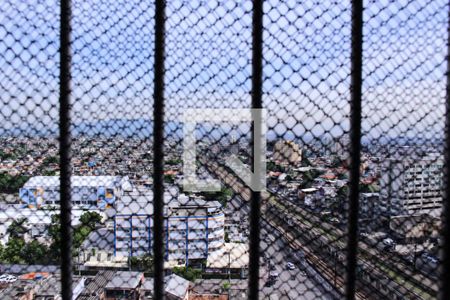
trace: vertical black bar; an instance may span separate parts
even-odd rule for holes
[[[72,239],[71,216],[71,186],[70,182],[71,172],[71,145],[70,122],[70,96],[71,90],[70,86],[71,82],[71,59],[70,46],[71,28],[70,24],[71,18],[71,0],[61,0],[60,9],[60,101],[59,116],[60,120],[59,127],[60,135],[59,140],[60,162],[60,201],[61,239],[61,277],[62,299],[67,300],[72,300]]]
[[[357,234],[358,228],[359,186],[360,174],[359,170],[360,166],[361,118],[362,62],[363,22],[363,0],[353,0],[352,3],[351,62],[351,84],[350,89],[351,95],[350,104],[351,108],[350,123],[350,139],[351,143],[350,152],[350,157],[351,161],[350,168],[350,182],[349,203],[348,226],[347,261],[346,284],[346,299],[354,299],[355,295],[356,268],[357,264],[357,258],[358,238]]]
[[[155,275],[154,278],[154,299],[163,299],[164,283],[164,263],[163,224],[164,218],[163,214],[164,198],[163,200],[164,193],[163,178],[164,156],[163,150],[164,144],[164,77],[165,71],[164,69],[165,41],[164,37],[165,33],[165,0],[155,0],[155,47],[154,70],[154,117],[153,160],[153,168],[154,212],[154,242],[153,246]]]
[[[450,142],[450,8],[447,2],[448,15],[447,24],[447,54],[446,59],[447,63],[446,80],[446,104],[445,127],[444,165],[443,182],[443,234],[442,232],[443,238],[442,261],[440,268],[440,292],[439,299],[445,300],[450,298],[450,219]]]
[[[252,40],[252,89],[251,93],[253,109],[262,109],[262,49],[263,27],[263,0],[253,0]],[[250,248],[249,253],[250,257],[249,266],[249,299],[258,299],[259,287],[259,263],[260,241],[260,212],[261,192],[257,191],[252,191],[251,198],[250,225]],[[255,147],[260,145],[259,143],[255,143],[255,126],[262,126],[257,122],[253,122],[259,124],[252,124],[252,148],[253,153],[252,158],[253,172],[255,172],[254,168],[255,156]]]

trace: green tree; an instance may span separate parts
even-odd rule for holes
[[[301,185],[301,188],[307,188],[311,187],[312,183],[313,183],[314,179],[321,175],[321,172],[313,169],[305,172],[304,171],[303,178]]]
[[[130,265],[133,270],[136,270],[146,272],[153,273],[154,269],[154,260],[152,256],[148,255],[143,255],[145,256],[140,256],[138,257],[134,256],[130,258]]]
[[[270,161],[269,161],[266,166],[266,167],[268,171],[279,172],[283,172],[283,168],[279,165],[274,162]]]
[[[80,225],[74,228],[73,233],[73,245],[74,255],[76,255],[80,246],[83,242],[96,227],[97,225],[101,223],[102,219],[101,215],[96,212],[84,212],[80,217]]]
[[[307,158],[305,154],[302,158],[301,165],[305,167],[309,166],[313,165],[312,164],[308,158]]]
[[[19,189],[27,182],[29,178],[30,177],[21,175],[13,176],[12,176],[6,173],[0,173],[0,193],[12,194],[17,193],[18,193]]]
[[[61,241],[60,232],[61,228],[60,221],[60,216],[59,214],[55,214],[51,216],[51,222],[47,229],[48,233],[52,240],[52,242],[50,245],[49,250],[49,254],[53,261],[59,261],[60,259],[60,253]]]
[[[187,280],[194,282],[196,279],[201,278],[202,273],[201,270],[190,268],[192,267],[174,267],[173,270],[174,273],[186,279]]]
[[[228,242],[229,244],[230,240],[228,232],[225,232],[224,236],[224,240],[227,244]]]
[[[96,228],[97,224],[101,223],[102,218],[101,215],[96,212],[84,212],[80,217],[80,224],[73,229],[73,255],[77,254],[81,245],[91,232]],[[61,229],[60,218],[59,214],[54,214],[51,218],[51,223],[48,227],[48,233],[52,240],[52,242],[48,250],[51,256],[54,261],[58,261],[60,258],[61,236]]]
[[[224,208],[226,208],[228,200],[232,197],[233,193],[232,190],[228,189],[229,188],[225,188],[217,192],[205,192],[202,194],[205,198],[207,200],[214,200],[219,201]]]
[[[49,156],[45,158],[42,163],[43,166],[47,166],[51,164],[59,164],[59,156]]]
[[[165,176],[164,174],[164,182],[172,184],[175,182],[175,176],[170,174],[166,174]]]
[[[4,252],[5,248],[1,242],[0,243],[0,262],[3,262],[4,260]]]
[[[0,150],[0,160],[15,160],[17,159],[17,155],[11,152],[7,152],[9,153],[2,151],[4,150]]]
[[[55,176],[57,174],[57,170],[47,170],[49,169],[42,171],[42,176]]]
[[[7,230],[7,232],[10,236],[10,238],[23,238],[24,234],[28,232],[28,230],[26,227],[26,218],[20,218],[18,219],[13,221],[10,225]]]
[[[3,256],[5,260],[5,262],[13,264],[21,264],[25,263],[25,262],[22,257],[22,251],[25,245],[25,242],[23,238],[17,237],[10,237],[3,252]]]
[[[173,158],[175,159],[170,159],[165,162],[166,165],[175,166],[176,166],[182,163],[182,160],[177,158]]]
[[[102,217],[99,213],[95,212],[84,212],[80,217],[80,223],[84,226],[88,227],[93,230],[97,225],[98,224],[102,222]]]
[[[48,251],[48,247],[43,244],[42,244],[35,240],[34,240],[29,243],[25,244],[21,254],[23,260],[28,264],[46,264],[49,262]]]

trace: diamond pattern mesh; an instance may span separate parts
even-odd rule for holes
[[[252,1],[166,1],[165,74],[154,74],[155,2],[136,1],[76,1],[72,1],[71,64],[71,105],[72,159],[71,182],[73,245],[73,299],[154,299],[153,139],[154,76],[164,76],[164,293],[168,299],[244,299],[248,294],[251,181],[243,175],[254,166],[253,128],[250,116],[252,81]],[[262,87],[265,171],[261,195],[259,299],[345,299],[349,208],[351,39],[352,6],[350,1],[291,1],[269,0],[264,2],[263,41],[263,82]],[[356,299],[438,299],[443,219],[444,124],[446,88],[446,54],[449,3],[443,0],[409,1],[369,1],[364,2],[363,41],[362,126],[356,286]],[[0,299],[15,299],[26,294],[29,300],[60,296],[61,224],[60,210],[59,103],[60,31],[59,1],[4,1],[0,5],[0,265]],[[207,189],[185,184],[193,178],[203,183],[216,181],[220,187]],[[230,161],[231,156],[239,160],[240,172]]]

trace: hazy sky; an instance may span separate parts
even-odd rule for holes
[[[272,134],[289,137],[322,136],[325,132],[337,137],[348,129],[350,66],[350,1],[266,1],[265,5],[264,58],[264,103],[269,112],[268,125]],[[367,137],[417,136],[430,138],[442,134],[445,90],[445,66],[448,0],[418,1],[375,1],[365,1],[364,26],[364,43],[363,130]],[[154,5],[139,0],[73,1],[73,122],[94,122],[99,119],[140,118],[151,119],[153,80],[153,21]],[[251,1],[169,1],[167,9],[166,77],[167,119],[177,120],[185,107],[246,107],[250,106],[251,72]],[[45,128],[57,122],[59,42],[58,1],[19,1],[3,0],[0,6],[0,93],[3,104],[0,116],[2,128],[20,127],[25,130],[29,126]]]

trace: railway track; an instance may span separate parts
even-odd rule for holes
[[[280,224],[276,223],[272,217],[266,220],[271,226],[278,230],[285,240],[295,252],[301,250],[305,255],[305,259],[316,271],[320,273],[323,278],[325,278],[330,285],[334,286],[337,291],[343,296],[345,292],[345,281],[343,277],[332,269],[334,268],[328,264],[307,248],[302,245],[295,236],[288,232],[283,230],[282,232],[280,229]],[[355,294],[355,299],[371,299],[363,293],[358,291]]]
[[[416,272],[409,266],[399,261],[399,258],[395,258],[370,247],[365,242],[360,242],[358,250],[359,254],[358,259],[362,266],[370,270],[371,273],[366,276],[369,281],[366,288],[372,284],[371,279],[377,279],[392,291],[393,295],[398,294],[397,300],[408,295],[407,299],[434,299],[437,294],[437,285],[429,278]],[[323,240],[322,246],[337,252],[346,252],[345,233],[331,224],[325,222],[316,216],[287,201],[280,202],[273,194],[265,192],[262,195],[262,211],[266,210],[272,206],[277,207],[279,211],[276,215],[279,219],[279,215],[287,215],[290,217],[284,219],[287,225],[287,219],[296,220],[295,224],[301,228],[303,245],[308,245],[319,239]],[[242,182],[233,175],[224,167],[216,163],[210,161],[206,162],[201,162],[206,164],[210,170],[222,179],[233,191],[241,196],[244,200],[249,201],[251,197],[250,189],[245,186]],[[317,263],[318,270],[329,276],[330,271],[325,262],[312,252],[308,250],[311,259],[311,263]],[[290,237],[289,243],[296,247],[300,247],[304,252],[307,248],[298,243],[299,235],[295,237]],[[336,283],[336,288],[341,289],[343,282],[341,277]],[[376,286],[372,288],[375,294],[379,293],[380,286]],[[264,218],[273,226],[272,217]],[[367,299],[364,294],[360,294],[361,299]],[[279,226],[283,227],[279,224],[275,227],[281,232]],[[345,265],[345,257],[340,263]]]

